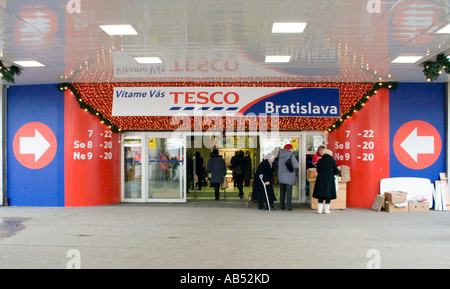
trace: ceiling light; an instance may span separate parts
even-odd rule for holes
[[[410,63],[415,63],[424,57],[420,56],[399,56],[390,63],[407,63],[412,64]]]
[[[105,31],[108,35],[114,36],[115,35],[136,35],[138,34],[134,28],[130,25],[100,25],[100,28]]]
[[[450,24],[448,24],[442,28],[435,33],[444,34],[450,34]]]
[[[291,58],[291,56],[266,56],[265,61],[267,63],[285,63],[290,62]]]
[[[45,65],[37,61],[15,61],[14,63],[20,66],[25,67],[44,67]]]
[[[145,64],[159,64],[163,63],[161,59],[162,58],[156,57],[136,57],[135,59],[138,63]]]
[[[275,24],[274,22],[272,29],[272,33],[303,33],[304,30],[307,24],[308,23],[302,22],[291,23],[285,22],[276,22]]]

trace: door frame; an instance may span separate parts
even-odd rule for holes
[[[186,137],[177,136],[182,139],[184,144],[183,149],[183,155],[184,157],[181,169],[182,169],[180,187],[180,199],[163,199],[161,198],[157,199],[149,198],[148,173],[148,140],[151,138],[177,138],[172,132],[155,132],[147,131],[145,132],[126,132],[121,135],[122,151],[122,156],[123,154],[125,141],[123,140],[128,136],[137,136],[141,137],[142,149],[141,174],[142,177],[141,182],[141,198],[125,198],[125,161],[123,155],[121,159],[121,201],[125,203],[183,203],[187,202],[186,192],[184,190],[186,186],[186,179],[185,175],[186,165]]]
[[[127,202],[136,203],[187,203],[186,184],[187,181],[185,176],[186,168],[186,156],[188,143],[186,138],[194,136],[205,136],[205,132],[155,132],[147,131],[145,132],[126,132],[121,135],[122,151],[122,156],[124,149],[124,138],[127,136],[140,136],[142,141],[142,159],[147,165],[142,165],[142,177],[141,188],[142,194],[141,198],[136,199],[124,198],[125,186],[125,178],[124,173],[125,163],[123,155],[121,158],[121,201],[125,203]],[[182,179],[180,191],[180,199],[154,199],[148,198],[148,178],[147,174],[148,168],[147,164],[148,160],[147,142],[150,137],[153,138],[181,138],[184,142],[184,146],[183,150],[184,158],[182,166]],[[307,144],[307,136],[314,135],[324,136],[325,147],[327,144],[327,134],[323,131],[297,131],[293,132],[277,132],[274,136],[282,138],[296,138],[300,139],[299,148],[299,198],[292,200],[295,203],[306,203],[308,199],[306,195],[306,166]],[[243,132],[244,135],[251,136],[257,136],[259,142],[261,137],[271,136],[269,132]],[[237,131],[234,135],[239,134]],[[261,154],[259,159],[262,160]]]

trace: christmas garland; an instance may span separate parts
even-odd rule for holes
[[[443,54],[439,54],[436,59],[436,61],[429,61],[424,64],[424,69],[423,71],[428,81],[430,82],[438,79],[442,73],[442,71],[445,71],[445,73],[450,74],[450,60]]]
[[[398,83],[394,82],[385,82],[387,83],[379,82],[381,83],[376,83],[374,84],[372,89],[366,92],[364,96],[346,113],[339,118],[334,124],[327,128],[327,131],[330,132],[339,128],[345,120],[349,119],[355,112],[359,111],[364,107],[365,103],[369,101],[370,97],[376,94],[379,89],[385,88],[390,90],[393,89],[397,89],[398,85]]]
[[[98,117],[102,123],[110,127],[112,131],[117,133],[122,131],[116,125],[112,123],[107,119],[100,113],[94,109],[89,105],[83,102],[81,96],[77,91],[71,84],[67,83],[64,83],[57,86],[60,91],[70,90],[79,104],[81,109],[83,109],[93,115]]]
[[[330,132],[339,128],[345,120],[349,119],[355,112],[360,111],[364,107],[365,103],[369,101],[370,97],[376,94],[379,89],[385,88],[390,90],[395,89],[399,86],[397,82],[380,82],[374,84],[372,89],[366,92],[364,96],[346,113],[339,118],[335,123],[327,128],[327,131]],[[121,132],[120,128],[107,119],[100,113],[87,104],[82,101],[81,95],[77,91],[75,87],[68,83],[64,83],[57,86],[60,91],[70,90],[75,97],[80,106],[80,108],[100,118],[101,122],[110,127],[113,132]]]
[[[20,67],[13,65],[9,67],[9,68],[4,65],[2,61],[0,61],[0,72],[1,78],[8,82],[9,83],[15,83],[15,82],[14,76],[17,75],[17,76],[21,74],[22,70]]]

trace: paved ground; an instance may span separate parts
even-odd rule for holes
[[[344,211],[333,211],[331,215],[320,215],[299,204],[292,211],[258,211],[254,205],[250,208],[245,208],[244,201],[192,201],[185,204],[124,204],[109,206],[78,208],[30,208],[0,207],[0,268],[49,268],[62,269],[77,265],[84,269],[97,268],[163,268],[182,269],[227,268],[231,269],[324,268],[362,268],[377,266],[384,268],[450,268],[450,212],[441,212],[392,214],[364,209],[348,209]]]

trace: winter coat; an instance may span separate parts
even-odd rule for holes
[[[224,160],[221,155],[215,154],[211,154],[211,156],[209,160],[208,159],[207,168],[208,172],[211,173],[211,183],[221,183],[226,174],[226,165]]]
[[[282,151],[281,149],[278,159],[278,182],[281,184],[295,185],[295,169],[299,167],[299,164],[295,156],[294,157],[292,153],[290,150],[284,149]],[[285,164],[286,162],[289,158],[291,159],[294,170],[293,172],[290,172]]]
[[[252,165],[252,161],[250,157],[251,156],[245,156],[243,160],[243,169],[244,179],[247,180],[248,180],[253,178]]]
[[[199,152],[195,152],[195,162],[196,166],[195,168],[196,174],[203,174],[204,169],[203,166],[203,158],[200,154]]]
[[[339,170],[337,169],[337,165],[334,159],[330,155],[326,154],[317,162],[317,173],[318,173],[315,184],[313,195],[314,198],[324,198],[335,199],[337,198],[336,193],[335,175],[339,175]]]
[[[231,166],[230,166],[232,170],[233,178],[236,178],[236,176],[241,177],[243,177],[244,172],[243,174],[244,161],[243,154],[237,153],[239,154],[237,154],[231,158],[230,163],[231,161]]]
[[[270,203],[276,200],[272,183],[273,175],[273,169],[268,160],[264,159],[259,165],[256,171],[253,183],[252,199],[262,202],[267,202],[264,187],[265,186],[266,188]],[[265,185],[261,182],[260,175],[263,175],[263,182],[270,182],[270,184],[266,186]]]

